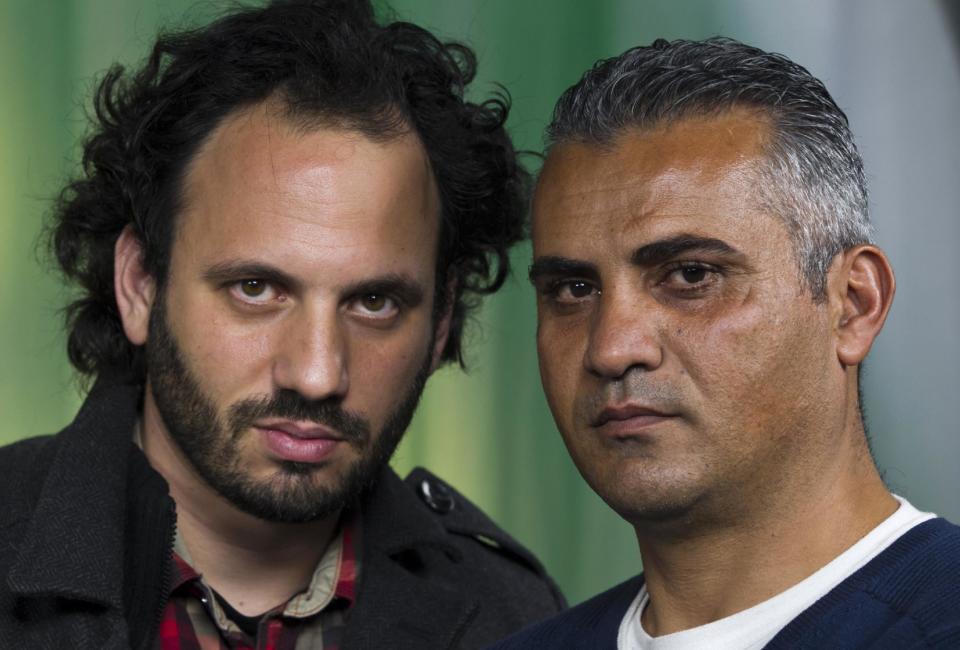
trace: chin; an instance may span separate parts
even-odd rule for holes
[[[372,480],[380,466],[358,461],[349,464],[313,463],[283,461],[267,476],[253,477],[236,467],[232,470],[207,473],[206,480],[219,494],[241,511],[260,519],[277,523],[307,523],[335,516],[343,509],[353,505]]]
[[[677,476],[669,477],[657,472],[644,472],[639,476],[634,472],[614,472],[595,483],[588,481],[600,497],[621,517],[636,527],[671,524],[683,524],[692,518],[693,514],[702,503],[702,493],[687,481],[676,481]]]

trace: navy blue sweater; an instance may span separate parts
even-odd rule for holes
[[[792,621],[767,645],[768,649],[825,648],[855,649],[947,648],[960,649],[960,528],[939,517],[916,526],[863,567],[847,578]],[[496,650],[527,649],[616,650],[619,625],[644,580],[641,574],[555,617],[526,629],[492,646]]]

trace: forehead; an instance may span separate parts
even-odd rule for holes
[[[362,258],[371,272],[395,272],[397,263],[411,264],[410,256],[424,257],[423,264],[430,267],[434,259],[439,223],[439,205],[433,175],[424,149],[415,134],[405,134],[383,141],[374,141],[360,133],[337,128],[295,129],[269,102],[234,114],[215,130],[188,167],[184,185],[184,209],[179,220],[174,256],[255,258],[266,263],[353,266]],[[303,268],[305,273],[320,269]]]
[[[781,230],[783,225],[760,206],[754,187],[771,134],[768,117],[756,111],[737,108],[715,116],[681,119],[650,130],[633,130],[622,133],[607,147],[577,143],[559,144],[552,149],[540,176],[534,202],[533,229],[534,247],[537,254],[558,254],[562,252],[542,250],[547,246],[563,245],[594,246],[628,240],[634,244],[639,231],[652,238],[682,233],[724,238],[746,229]]]

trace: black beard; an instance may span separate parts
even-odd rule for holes
[[[280,390],[275,394],[245,400],[229,406],[226,424],[218,416],[215,407],[185,363],[180,348],[167,323],[165,302],[160,291],[160,297],[151,312],[146,350],[147,378],[159,413],[171,437],[203,480],[217,492],[241,510],[261,519],[276,522],[301,523],[319,520],[334,514],[352,503],[371,485],[379,471],[389,460],[411,420],[431,369],[431,342],[425,361],[408,390],[388,418],[378,436],[371,438],[369,424],[362,416],[344,410],[337,399],[309,400],[293,390]],[[325,463],[280,462],[276,473],[266,480],[255,480],[245,473],[238,442],[256,420],[268,417],[313,421],[334,428],[359,452],[359,460],[351,464],[332,486],[318,486],[313,483],[313,474],[324,469]]]

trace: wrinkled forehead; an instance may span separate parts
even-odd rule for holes
[[[718,115],[693,117],[664,123],[654,128],[626,130],[608,143],[564,142],[552,146],[539,178],[534,199],[533,232],[535,241],[544,228],[566,218],[585,225],[582,220],[597,209],[605,213],[621,212],[626,216],[649,212],[660,200],[669,197],[672,202],[700,201],[712,195],[742,201],[756,201],[756,197],[743,195],[754,184],[760,161],[765,161],[772,131],[769,116],[753,109],[735,108]]]
[[[572,141],[554,146],[540,175],[533,205],[532,233],[534,258],[555,257],[586,262],[609,271],[631,265],[637,251],[654,244],[679,241],[717,241],[740,252],[756,264],[794,259],[795,254],[786,224],[771,208],[759,186],[768,177],[767,150],[771,130],[767,118],[750,111],[732,111],[716,116],[675,121],[652,130],[627,131],[605,146]]]

